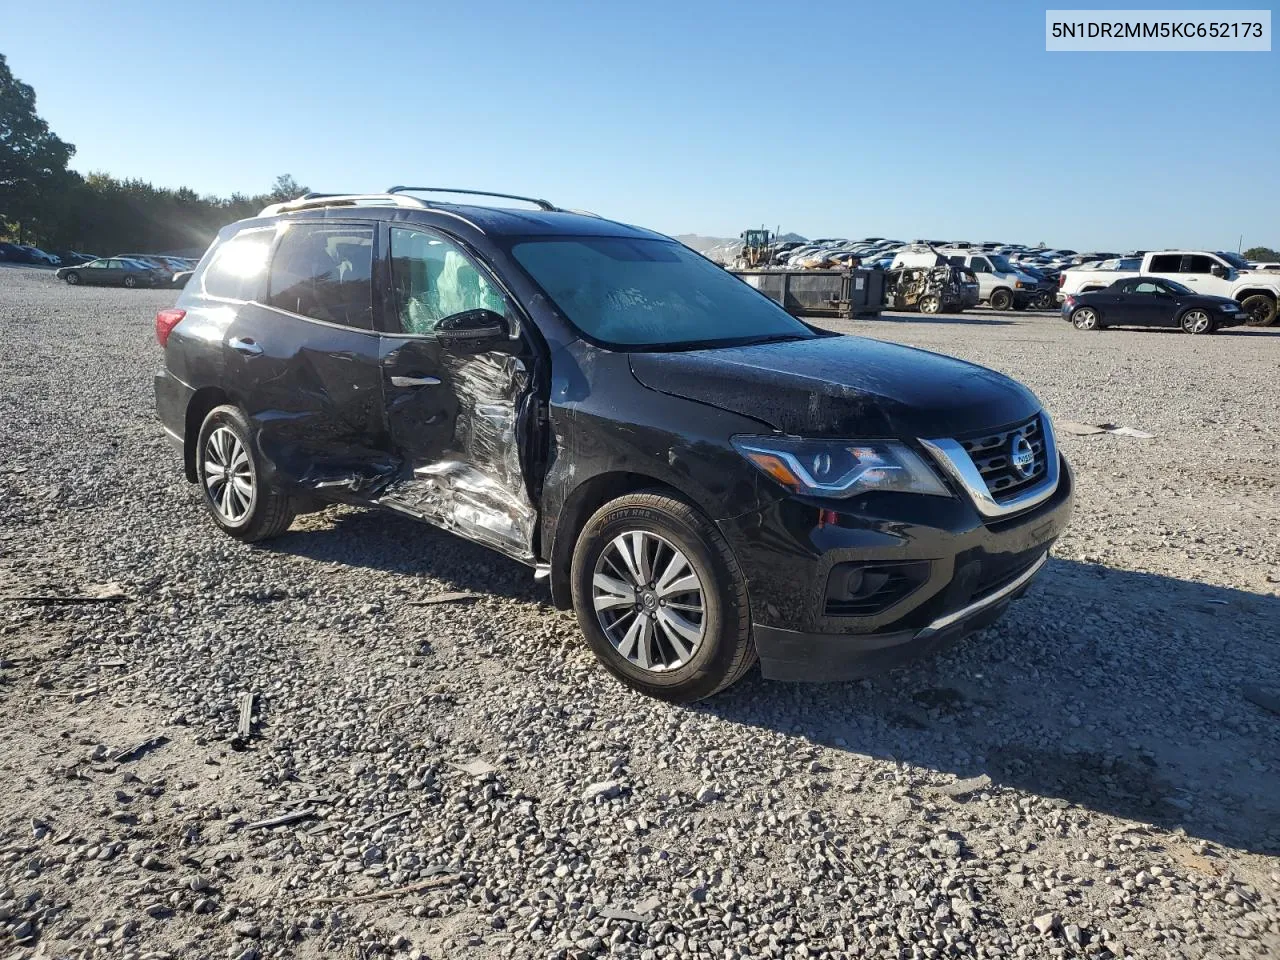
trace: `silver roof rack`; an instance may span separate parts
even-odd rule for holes
[[[386,192],[390,195],[399,196],[407,192],[420,192],[443,193],[510,199],[532,204],[547,212],[554,212],[560,210],[547,200],[511,194],[467,189],[431,187],[422,187],[398,185],[389,188]]]
[[[295,199],[269,205],[260,212],[259,216],[270,216],[286,212],[334,206],[389,205],[422,209],[429,209],[430,205],[419,198],[387,192],[382,194],[323,194],[311,193]]]

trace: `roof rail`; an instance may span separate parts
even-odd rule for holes
[[[552,212],[560,210],[547,200],[511,194],[467,189],[444,188],[434,187],[419,187],[398,185],[388,188],[387,194],[398,196],[407,192],[428,192],[445,193],[491,197],[516,200],[533,204],[544,211]]]
[[[423,209],[429,208],[429,204],[418,198],[388,193],[382,194],[326,194],[310,193],[296,199],[269,205],[260,212],[258,216],[270,216],[280,213],[306,209],[339,206],[376,205],[390,205]]]

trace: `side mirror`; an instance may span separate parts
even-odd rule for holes
[[[1226,272],[1225,268],[1218,264],[1213,264],[1211,267],[1211,274],[1218,278],[1224,278],[1227,272]]]
[[[504,316],[494,311],[482,308],[465,311],[445,317],[439,322],[434,331],[435,336],[441,341],[478,341],[506,337],[510,332]]]

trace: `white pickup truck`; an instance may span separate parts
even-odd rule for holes
[[[1117,280],[1135,276],[1151,276],[1169,279],[1183,284],[1197,293],[1229,297],[1240,303],[1247,316],[1249,325],[1268,326],[1277,321],[1277,305],[1280,301],[1280,276],[1277,272],[1252,270],[1247,262],[1235,253],[1199,251],[1158,251],[1145,254],[1137,270],[1071,268],[1060,273],[1058,296],[1060,302],[1068,295],[1103,289]]]

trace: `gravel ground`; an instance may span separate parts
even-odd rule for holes
[[[1078,478],[1077,516],[1037,586],[995,627],[927,663],[871,681],[836,685],[768,684],[756,676],[694,709],[653,702],[625,691],[592,662],[570,614],[555,611],[526,568],[450,536],[396,517],[341,507],[299,519],[288,536],[255,549],[214,532],[152,414],[153,315],[174,293],[66,287],[42,270],[1,268],[0,667],[0,956],[110,957],[777,957],[1268,957],[1280,954],[1280,717],[1250,700],[1251,685],[1280,678],[1280,395],[1276,391],[1280,331],[1241,331],[1205,338],[1138,330],[1080,334],[1050,315],[973,313],[960,318],[890,318],[849,328],[974,359],[1028,382],[1055,417]],[[1066,434],[1066,420],[1133,425],[1154,439]],[[237,735],[240,696],[254,694],[249,738]],[[471,602],[421,603],[447,590],[479,593]],[[51,594],[85,601],[53,604],[19,598]]]

